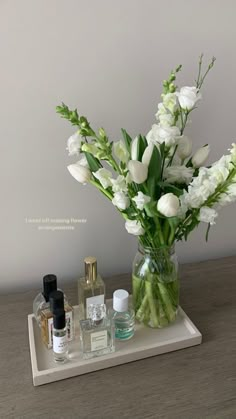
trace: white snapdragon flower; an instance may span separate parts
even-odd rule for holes
[[[129,153],[123,141],[121,140],[114,143],[113,144],[113,150],[116,157],[122,162],[126,163],[128,161],[129,157]]]
[[[135,235],[135,236],[139,236],[144,234],[145,232],[140,222],[135,220],[131,220],[127,219],[125,223],[125,227],[128,233]]]
[[[180,89],[180,92],[176,92],[179,102],[181,108],[185,110],[191,110],[195,105],[197,101],[201,99],[201,95],[196,87],[191,87],[185,86]]]
[[[200,210],[199,217],[198,217],[201,222],[210,223],[210,225],[214,225],[215,223],[215,219],[218,215],[218,213],[213,209],[209,207],[205,206],[202,206]]]
[[[67,168],[71,175],[79,182],[83,184],[86,184],[91,178],[91,173],[89,169],[87,167],[83,166],[77,162],[77,163],[67,166]]]
[[[156,116],[157,119],[159,119],[159,116],[162,115],[166,114],[167,112],[167,111],[163,103],[162,102],[158,104],[158,110],[155,116]]]
[[[231,154],[231,160],[235,165],[236,163],[236,143],[232,143],[232,148],[230,149],[229,150]]]
[[[172,217],[177,216],[179,209],[179,200],[177,196],[172,193],[169,193],[162,195],[160,199],[158,200],[157,205],[157,210],[162,214],[167,217]]]
[[[190,156],[190,155],[192,151],[192,140],[187,136],[184,135],[180,137],[178,141],[177,154],[180,159],[183,160]]]
[[[199,148],[194,154],[192,158],[192,163],[195,168],[199,168],[199,167],[203,166],[203,165],[206,161],[209,155],[210,151],[210,147],[211,146],[207,145],[206,146]]]
[[[162,127],[160,125],[154,124],[151,129],[146,138],[147,138],[148,143],[150,144],[150,142],[156,145],[160,144],[164,142],[165,142],[166,146],[171,147],[169,146],[175,145],[177,140],[180,135],[180,131],[178,127],[174,126]]]
[[[134,160],[130,160],[128,164],[128,168],[132,181],[138,184],[141,184],[145,182],[148,176],[148,166],[138,161]]]
[[[133,198],[132,199],[135,203],[137,207],[139,210],[143,210],[144,206],[151,201],[151,198],[148,196],[139,191],[137,195]]]
[[[79,155],[82,139],[82,138],[78,131],[72,135],[67,141],[67,146],[66,150],[68,150],[69,157],[70,156],[75,155]]]
[[[122,175],[117,175],[119,176],[115,179],[111,179],[112,187],[112,189],[114,193],[119,192],[127,192],[127,185],[126,178]]]
[[[194,170],[193,168],[187,167],[183,165],[177,166],[173,165],[173,166],[166,167],[164,170],[164,178],[170,183],[189,184],[191,181],[193,176]]]
[[[114,198],[112,200],[113,205],[114,205],[120,209],[120,210],[124,210],[129,207],[130,203],[130,200],[128,196],[123,192],[117,192],[114,194]]]
[[[91,154],[96,157],[96,156],[99,151],[98,147],[94,144],[90,143],[84,143],[82,146],[82,150],[83,152],[87,152]]]
[[[82,166],[89,168],[88,162],[86,157],[83,153],[82,156],[78,162],[78,164],[80,164]]]
[[[173,125],[175,120],[174,116],[170,113],[165,113],[167,114],[160,115],[159,118],[160,126],[163,127],[168,127]]]
[[[165,108],[171,112],[173,114],[177,107],[177,100],[176,93],[167,93],[162,95],[163,100],[163,104]]]
[[[111,186],[112,186],[112,182],[111,181],[112,177],[112,173],[108,170],[104,168],[100,168],[95,172],[93,172],[94,177],[99,180],[99,181],[104,189],[106,189]]]

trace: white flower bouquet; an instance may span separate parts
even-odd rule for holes
[[[181,66],[177,67],[163,83],[162,102],[158,104],[156,116],[157,121],[146,136],[140,135],[133,138],[122,128],[123,139],[113,143],[109,141],[106,131],[102,127],[95,133],[86,117],[78,115],[77,109],[71,110],[64,104],[57,107],[57,112],[77,128],[77,132],[68,139],[67,148],[70,156],[81,156],[77,163],[68,166],[68,170],[75,179],[82,184],[90,183],[102,192],[114,205],[125,220],[125,227],[128,233],[138,236],[141,256],[135,259],[133,274],[133,299],[137,319],[151,327],[162,327],[174,320],[177,314],[179,291],[176,264],[173,258],[173,246],[176,241],[185,240],[201,221],[207,223],[206,238],[217,216],[217,212],[220,207],[236,200],[236,145],[233,144],[229,154],[222,157],[210,166],[204,167],[210,151],[209,145],[205,145],[193,153],[191,139],[183,134],[190,115],[201,98],[201,89],[207,74],[214,64],[214,57],[204,73],[202,69],[202,55],[199,61],[198,75],[194,87],[185,86],[179,89],[175,83],[177,74],[181,70]]]

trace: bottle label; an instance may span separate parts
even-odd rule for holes
[[[72,341],[74,337],[73,320],[73,315],[72,311],[70,311],[65,313],[66,319],[66,327],[67,337],[67,341]],[[52,348],[53,346],[53,317],[52,317],[48,319],[48,348]]]
[[[107,348],[108,344],[107,330],[104,330],[103,331],[95,332],[91,334],[91,351],[101,350]]]
[[[88,319],[88,308],[90,304],[104,304],[104,293],[103,295],[99,295],[91,297],[86,299],[86,316]]]
[[[65,353],[67,350],[67,336],[65,335],[61,337],[55,336],[53,336],[53,351],[56,353]]]

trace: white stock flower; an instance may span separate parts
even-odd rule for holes
[[[193,175],[194,169],[183,165],[178,166],[173,165],[173,166],[166,167],[164,170],[164,178],[170,183],[175,183],[184,184],[182,183],[188,184],[191,182]]]
[[[71,136],[69,138],[67,141],[67,146],[66,150],[68,150],[69,157],[70,156],[75,155],[79,155],[80,148],[81,144],[82,138],[79,133],[78,131]]]
[[[181,108],[185,110],[191,110],[195,105],[198,100],[201,99],[201,95],[196,87],[191,87],[185,86],[180,89],[180,92],[176,92],[179,102]]]
[[[157,210],[162,214],[167,217],[173,217],[177,215],[179,210],[179,200],[177,196],[172,193],[168,193],[166,194],[165,194],[158,200],[157,205]]]
[[[97,146],[94,144],[88,143],[84,143],[82,146],[82,150],[83,152],[87,152],[95,156],[95,158],[99,150]]]
[[[232,143],[232,148],[230,149],[229,150],[231,154],[231,160],[235,165],[236,163],[236,144],[234,143]]]
[[[159,117],[160,126],[163,127],[168,127],[173,125],[175,120],[174,116],[172,114],[168,113],[161,115]]]
[[[131,152],[131,159],[133,160],[137,160],[138,158],[138,137],[136,137],[132,140],[130,148]]]
[[[211,146],[207,145],[206,146],[199,148],[194,154],[192,158],[192,163],[195,168],[199,168],[199,167],[203,166],[203,165],[206,161],[209,155],[210,151],[210,147]]]
[[[125,227],[128,233],[132,234],[136,236],[138,236],[143,235],[145,231],[144,231],[143,227],[142,227],[140,222],[135,220],[131,220],[127,219],[125,223]]]
[[[180,137],[178,141],[177,154],[181,160],[183,160],[190,156],[190,155],[192,151],[192,140],[188,137],[184,135]]]
[[[159,116],[162,115],[166,114],[166,112],[167,112],[165,107],[163,103],[159,103],[158,106],[158,110],[155,116],[156,116],[157,120]]]
[[[123,141],[121,140],[114,143],[113,144],[113,150],[116,157],[122,162],[126,163],[128,161],[129,157],[129,153]]]
[[[67,166],[67,168],[71,175],[79,182],[84,184],[88,182],[90,182],[89,181],[91,177],[91,173],[89,169],[87,167],[83,166],[77,162],[77,163]]]
[[[176,110],[177,104],[177,98],[175,93],[167,93],[162,95],[163,100],[163,104],[166,109],[168,109],[172,114]]]
[[[132,181],[138,184],[141,184],[146,181],[146,180],[148,176],[148,166],[138,161],[132,160],[130,160],[128,164],[128,169],[130,173],[130,178],[131,176]]]
[[[209,207],[205,206],[204,206],[202,207],[201,207],[199,215],[199,221],[207,223],[210,223],[210,225],[214,225],[215,223],[215,219],[218,215],[218,213],[213,209]]]
[[[168,127],[163,127],[159,125],[155,124],[152,127],[151,131],[147,134],[147,141],[157,145],[162,143],[165,142],[165,145],[169,147],[173,145],[175,145],[177,140],[180,135],[180,131],[178,127],[174,126]]]
[[[114,193],[119,192],[127,192],[127,187],[126,178],[122,175],[117,175],[119,176],[115,179],[111,179],[112,187],[112,189]]]
[[[151,198],[148,196],[139,191],[137,195],[133,198],[132,199],[135,203],[137,207],[139,210],[143,210],[144,206],[145,205],[151,201]]]
[[[152,155],[154,147],[154,144],[153,143],[149,143],[149,144],[144,151],[142,158],[142,163],[146,165],[146,166],[150,166],[149,165]]]
[[[112,200],[113,205],[114,205],[120,209],[120,210],[124,210],[129,207],[130,203],[129,197],[123,192],[117,192],[114,194],[114,198]]]
[[[111,180],[112,176],[112,173],[108,170],[104,168],[100,168],[95,172],[93,172],[94,177],[99,180],[99,181],[104,189],[106,189],[110,186],[112,186]]]

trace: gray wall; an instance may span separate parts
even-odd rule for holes
[[[97,255],[101,273],[105,275],[129,271],[136,246],[136,240],[125,231],[122,219],[111,205],[94,188],[80,186],[68,173],[66,167],[74,159],[69,159],[65,150],[65,141],[73,132],[73,128],[55,114],[55,106],[62,100],[86,114],[95,127],[105,126],[112,139],[120,139],[120,127],[124,127],[133,135],[147,132],[153,122],[161,90],[161,82],[175,65],[182,63],[184,68],[179,80],[179,84],[191,85],[196,74],[198,57],[202,51],[209,60],[213,54],[217,57],[216,65],[209,77],[203,92],[203,98],[198,110],[194,112],[188,132],[193,138],[196,147],[209,142],[212,146],[211,160],[217,159],[235,140],[235,123],[236,57],[235,50],[236,28],[235,22],[236,4],[234,0],[187,0],[172,1],[136,0],[49,0],[0,0],[0,116],[0,148],[1,214],[0,289],[37,287],[42,274],[53,271],[62,279],[76,278],[83,270],[83,258],[90,254]],[[223,210],[216,225],[212,230],[208,245],[204,240],[205,227],[194,232],[189,242],[177,245],[181,262],[213,258],[236,253],[235,238],[235,205]],[[71,218],[88,220],[69,231],[41,231],[38,224],[25,223],[31,218]]]

